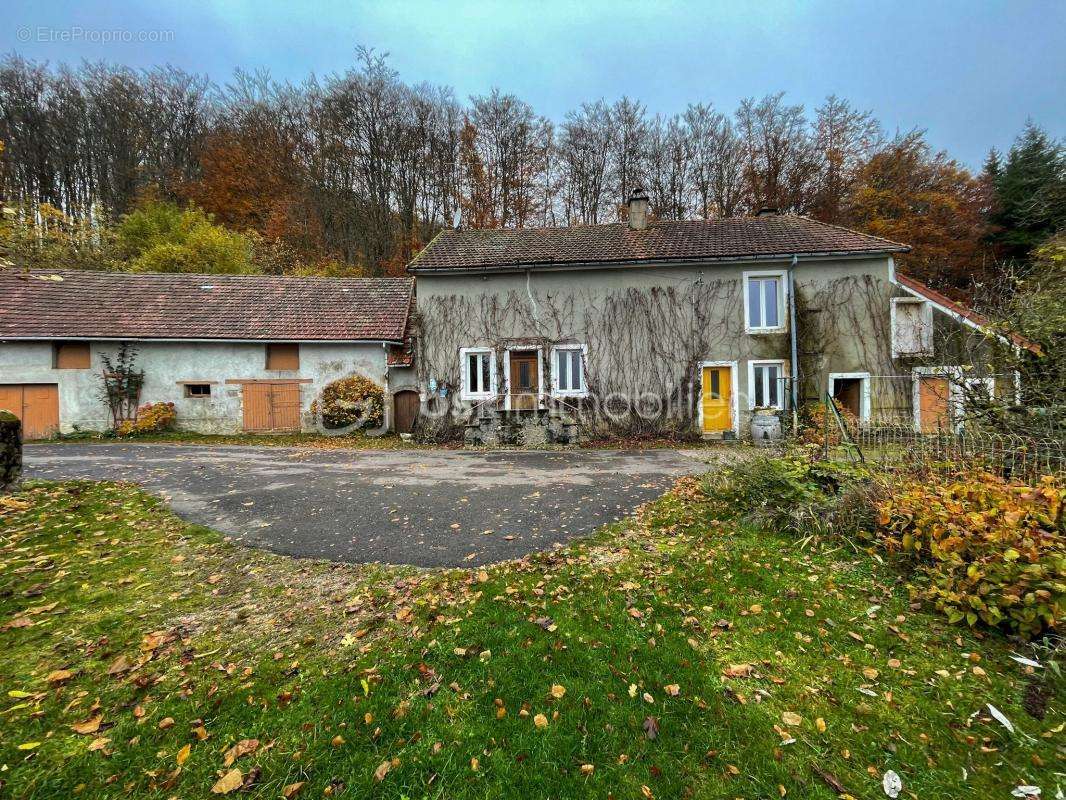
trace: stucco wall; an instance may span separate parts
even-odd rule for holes
[[[256,343],[138,343],[137,366],[146,374],[140,402],[175,402],[178,428],[206,433],[236,432],[242,429],[242,386],[225,382],[238,379],[303,378],[313,381],[300,386],[304,430],[314,429],[309,406],[328,382],[352,374],[361,374],[384,386],[385,382],[385,350],[380,344],[301,344],[299,371],[266,371],[265,345]],[[101,392],[102,353],[115,354],[117,344],[97,341],[90,345],[91,368],[54,370],[51,342],[0,342],[0,383],[54,383],[59,385],[60,424],[62,432],[71,432],[75,426],[88,430],[104,430],[111,426]],[[214,382],[210,398],[186,398],[180,381]]]
[[[651,393],[692,408],[698,395],[698,364],[703,361],[736,362],[742,429],[750,406],[749,361],[767,359],[791,360],[787,326],[783,333],[755,334],[744,331],[743,273],[788,268],[789,261],[554,271],[491,275],[418,276],[418,313],[421,333],[418,370],[424,388],[431,380],[459,391],[459,347],[491,346],[499,349],[525,340],[547,352],[552,344],[567,342],[587,344],[588,385],[597,393]],[[801,398],[812,399],[825,395],[829,372],[891,374],[890,299],[897,291],[890,281],[889,258],[876,258],[800,261],[796,271],[796,300],[801,342]],[[543,382],[547,385],[549,367],[545,356]]]

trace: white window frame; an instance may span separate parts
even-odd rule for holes
[[[828,393],[831,398],[835,395],[835,384],[838,379],[857,379],[861,381],[860,388],[860,408],[859,421],[863,423],[869,422],[871,414],[871,374],[867,372],[836,372],[828,374]]]
[[[933,355],[934,348],[933,341],[933,307],[929,301],[914,297],[896,297],[891,299],[890,316],[891,346],[893,359],[904,357],[920,357]],[[914,352],[903,352],[898,349],[897,328],[897,309],[900,304],[915,305],[921,305],[921,350]]]
[[[550,374],[551,384],[551,396],[556,397],[588,397],[587,372],[587,357],[588,349],[586,344],[559,344],[552,347],[550,352],[551,366]],[[558,359],[556,354],[561,351],[566,352],[581,351],[582,388],[577,390],[573,389],[559,389]]]
[[[703,369],[709,367],[729,367],[730,371],[731,394],[730,409],[732,428],[735,437],[739,438],[739,398],[740,392],[737,383],[738,361],[700,361],[697,366],[697,385],[699,389],[697,396],[697,416],[699,431],[702,437],[707,435],[703,429],[703,400],[702,396],[703,378]]]
[[[766,334],[783,332],[787,330],[787,319],[786,310],[788,306],[788,274],[786,269],[772,270],[744,271],[742,275],[743,279],[743,307],[745,332],[749,334]],[[778,294],[778,316],[779,324],[775,326],[753,326],[749,313],[750,305],[749,300],[751,280],[760,278],[778,278],[780,290]],[[764,301],[760,290],[760,305]]]
[[[778,404],[774,406],[761,406],[767,408],[774,408],[778,410],[785,410],[788,385],[787,380],[790,376],[788,360],[780,359],[759,359],[748,361],[747,366],[747,404],[749,410],[755,410],[755,367],[778,365],[781,369],[781,380],[778,390]],[[764,389],[769,388],[764,385]]]
[[[920,376],[942,376],[948,378],[949,389],[948,410],[952,424],[956,432],[962,428],[958,421],[961,417],[963,399],[959,385],[962,378],[962,369],[957,366],[935,366],[931,367],[915,367],[912,371],[912,416],[915,433],[921,433],[920,384]]]
[[[511,345],[504,348],[503,357],[504,383],[504,410],[511,410],[510,359],[511,351],[526,351],[535,350],[537,355],[537,409],[544,409],[543,374],[542,361],[543,351],[541,347],[529,345]]]
[[[460,349],[460,372],[461,400],[481,400],[495,397],[497,393],[495,389],[497,382],[495,350],[488,347],[468,347]],[[467,360],[469,355],[484,354],[489,358],[489,378],[490,386],[488,391],[474,392],[470,391],[468,385],[469,377]]]

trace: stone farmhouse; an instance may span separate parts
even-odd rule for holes
[[[443,231],[408,265],[412,278],[353,279],[95,272],[0,272],[0,406],[22,416],[27,438],[109,426],[100,386],[105,356],[113,357],[121,342],[134,343],[145,378],[140,402],[174,402],[179,428],[203,432],[314,431],[319,424],[311,404],[329,382],[355,373],[370,378],[385,390],[385,428],[482,444],[570,443],[590,434],[668,433],[726,439],[746,438],[754,411],[775,411],[786,418],[803,404],[832,397],[862,423],[906,422],[921,430],[951,428],[961,417],[970,391],[1017,392],[1014,377],[997,370],[997,353],[1029,343],[994,331],[988,320],[895,270],[895,259],[907,245],[767,209],[752,217],[701,221],[651,221],[647,197],[639,189],[630,197],[627,222],[573,228]]]

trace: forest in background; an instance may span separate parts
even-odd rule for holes
[[[914,248],[901,265],[911,274],[949,292],[975,296],[1046,261],[1032,254],[1061,230],[1066,216],[1066,158],[1062,142],[1030,122],[1007,153],[992,151],[979,175],[930,147],[921,129],[888,135],[872,113],[833,95],[812,111],[790,103],[782,92],[745,100],[732,112],[698,101],[675,115],[651,115],[637,99],[588,102],[554,122],[517,97],[497,89],[461,102],[449,87],[403,83],[384,56],[362,48],[351,70],[294,84],[277,82],[265,74],[237,71],[225,86],[168,66],[140,72],[107,63],[47,66],[10,55],[0,61],[0,185],[4,206],[0,229],[0,259],[27,267],[357,275],[396,274],[435,233],[459,216],[464,227],[519,227],[593,224],[621,220],[628,192],[638,184],[647,190],[659,220],[739,216],[767,206],[909,243]]]

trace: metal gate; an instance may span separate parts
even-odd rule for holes
[[[296,382],[256,382],[243,384],[243,427],[246,432],[262,432],[266,431],[285,432],[299,431],[301,427],[300,383]]]

